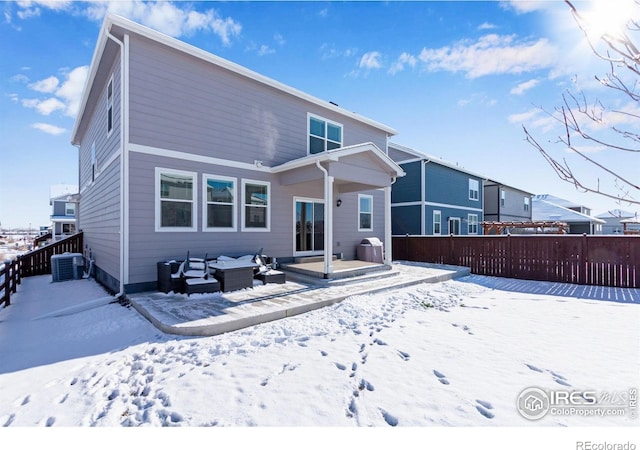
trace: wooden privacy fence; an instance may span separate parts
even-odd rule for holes
[[[603,286],[633,288],[640,287],[640,236],[557,235],[499,235],[495,236],[419,236],[393,237],[393,259],[464,266],[469,267],[474,274],[502,277]]]
[[[79,233],[19,256],[14,260],[6,262],[0,270],[0,305],[10,306],[10,295],[16,292],[17,285],[19,285],[22,277],[47,274],[51,274],[51,256],[68,252],[71,253],[82,253],[83,247],[83,232]]]

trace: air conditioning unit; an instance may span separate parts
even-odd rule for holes
[[[83,255],[79,253],[65,253],[63,254],[53,255],[51,259],[52,281],[54,282],[77,279],[82,279],[84,271],[83,262]]]

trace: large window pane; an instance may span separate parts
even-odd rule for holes
[[[315,118],[311,117],[309,126],[310,130],[310,134],[316,136],[324,138],[325,136],[325,122]]]
[[[341,134],[341,130],[342,131],[340,127],[332,124],[327,124],[327,138],[330,140],[338,142],[342,142]]]
[[[161,201],[161,227],[192,227],[192,204],[188,202]]]
[[[268,196],[268,189],[266,185],[245,184],[245,204],[249,205],[260,205],[267,206]]]
[[[184,200],[193,200],[193,181],[192,177],[174,174],[161,174],[161,181],[160,179],[161,187],[161,198],[165,199]]]
[[[308,138],[310,139],[309,144],[309,150],[310,154],[314,154],[324,152],[325,150],[325,141],[322,139],[311,136]]]
[[[207,201],[210,202],[233,203],[233,195],[234,185],[233,181],[227,181],[211,179],[207,179]]]
[[[226,228],[233,228],[233,205],[215,204],[209,204],[207,207],[207,227]]]
[[[267,228],[267,209],[263,207],[255,206],[245,206],[245,227],[252,228]]]

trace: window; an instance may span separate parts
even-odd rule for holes
[[[468,214],[468,234],[478,234],[478,215],[474,214]]]
[[[74,203],[66,203],[65,206],[65,216],[75,216],[76,210],[76,204]]]
[[[91,147],[91,182],[95,181],[95,179],[97,172],[96,152],[95,149],[95,142],[94,142]]]
[[[204,175],[203,179],[204,187],[203,226],[203,230],[220,231],[236,231],[236,179],[227,177],[208,175]]]
[[[109,135],[113,128],[113,78],[111,78],[108,84],[107,91],[107,131]]]
[[[501,195],[500,202],[501,206],[505,206],[506,192],[503,190],[500,191]]]
[[[474,179],[469,179],[469,199],[472,200],[479,200],[479,181]]]
[[[530,208],[530,201],[529,197],[525,197],[524,200],[524,211],[528,212]]]
[[[436,235],[440,235],[441,233],[441,211],[437,210],[433,212],[433,234]]]
[[[371,231],[373,228],[372,222],[373,208],[373,197],[369,195],[365,195],[359,194],[359,231]]]
[[[197,174],[190,172],[178,171],[156,168],[156,231],[196,231],[196,223],[195,218],[196,210],[195,206],[196,202],[196,193],[194,189]]]
[[[309,115],[308,128],[309,133],[308,150],[308,154],[314,154],[342,147],[342,125],[328,121],[328,120],[315,116]]]
[[[242,231],[269,231],[270,227],[270,183],[266,182],[249,180],[242,180],[243,198],[242,221]]]

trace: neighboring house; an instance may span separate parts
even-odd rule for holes
[[[395,181],[392,191],[392,231],[394,235],[472,235],[483,234],[480,224],[483,220],[483,177],[446,161],[394,143],[389,143],[389,156],[400,165],[407,175]]]
[[[618,209],[614,209],[598,215],[596,217],[605,221],[605,222],[602,226],[602,234],[609,235],[622,235],[626,229],[632,231],[640,230],[640,226],[638,226],[638,217],[637,213],[629,212]]]
[[[565,222],[569,227],[568,234],[601,234],[602,230],[602,226],[606,221],[587,214],[591,212],[589,208],[571,202],[548,194],[534,196],[532,200],[532,221]]]
[[[494,180],[484,180],[484,220],[488,222],[531,222],[532,218],[532,214],[531,201],[533,194],[499,182]]]
[[[327,278],[333,271],[332,254],[342,253],[345,259],[355,258],[357,245],[365,238],[377,237],[384,242],[386,264],[391,262],[391,184],[404,172],[387,154],[387,142],[396,130],[319,99],[175,39],[115,15],[107,15],[100,32],[71,140],[79,149],[80,206],[79,227],[84,233],[85,255],[92,257],[96,278],[107,287],[120,293],[156,289],[158,261],[187,256],[218,256],[262,252],[281,261],[303,255],[322,255]]]
[[[50,205],[52,208],[52,213],[50,217],[51,221],[51,238],[53,242],[76,233],[77,207],[78,199],[77,186],[65,185],[56,185],[51,187],[50,194]]]

